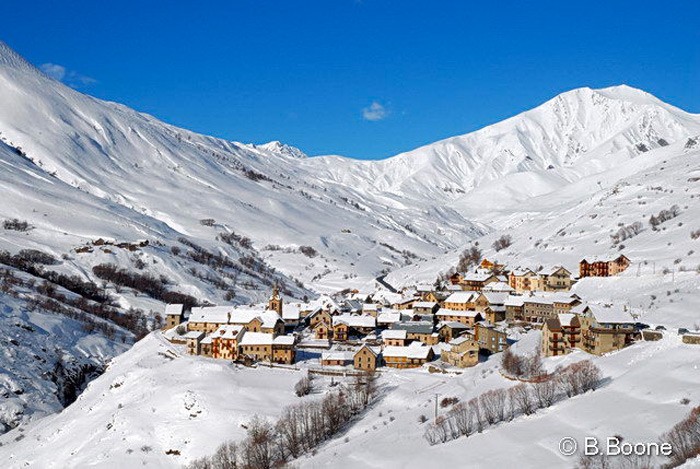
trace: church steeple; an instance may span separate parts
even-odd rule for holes
[[[271,297],[269,298],[268,305],[268,309],[277,312],[281,317],[282,313],[282,309],[283,301],[279,294],[279,290],[277,285],[274,285]]]

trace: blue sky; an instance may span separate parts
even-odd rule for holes
[[[566,90],[582,86],[601,87],[624,83],[643,89],[690,112],[700,113],[700,1],[514,2],[329,0],[309,1],[183,1],[57,2],[4,0],[1,38],[36,65],[46,64],[46,70],[84,92],[128,105],[185,128],[233,140],[260,143],[275,139],[295,145],[310,154],[340,154],[361,158],[382,158],[447,137],[466,133],[530,108]]]

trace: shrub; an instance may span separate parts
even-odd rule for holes
[[[20,220],[16,218],[14,219],[4,220],[3,225],[4,230],[12,230],[16,231],[25,232],[34,228],[26,221]]]
[[[503,235],[495,241],[494,242],[492,246],[497,252],[508,247],[512,245],[512,239],[510,235]]]
[[[215,225],[216,223],[215,219],[211,218],[204,218],[206,219],[201,219],[200,222],[201,225],[211,227]]]
[[[301,246],[299,249],[300,252],[306,256],[310,258],[317,257],[318,253],[313,247],[309,246]]]

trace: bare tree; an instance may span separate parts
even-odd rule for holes
[[[534,384],[533,389],[534,395],[540,408],[545,408],[551,406],[556,400],[558,388],[558,382],[554,379],[548,379]]]
[[[507,235],[503,235],[495,241],[492,245],[492,246],[497,252],[508,247],[512,244],[512,238],[511,236],[506,234]]]
[[[537,408],[536,401],[530,386],[524,383],[521,383],[509,389],[509,396],[512,407],[521,411],[526,415],[530,415],[535,412],[536,408]]]

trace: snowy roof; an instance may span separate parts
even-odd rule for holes
[[[286,345],[290,346],[294,345],[295,341],[295,337],[292,335],[282,335],[275,337],[273,340],[273,344],[276,345]]]
[[[570,327],[571,326],[571,322],[574,317],[576,317],[576,315],[571,313],[561,313],[558,315],[558,319],[561,325],[566,327]]]
[[[506,300],[509,295],[505,292],[498,292],[486,291],[482,293],[486,298],[490,305],[504,305]]]
[[[245,332],[241,341],[240,340],[240,345],[272,345],[274,340],[273,334],[257,332]]]
[[[575,297],[571,293],[548,292],[539,292],[536,294],[532,294],[528,296],[523,296],[523,303],[546,304],[562,303],[567,304],[577,301]]]
[[[301,304],[297,303],[293,303],[289,304],[284,302],[282,309],[282,318],[285,320],[299,320],[301,312]]]
[[[181,336],[181,337],[185,339],[201,339],[204,335],[204,333],[200,331],[190,331]]]
[[[630,313],[618,307],[604,307],[597,305],[589,305],[590,312],[599,324],[633,324],[636,322],[632,317]]]
[[[381,335],[383,339],[404,339],[404,341],[407,337],[407,331],[404,329],[396,330],[398,329],[389,329],[391,330],[387,330],[383,331]]]
[[[528,268],[522,268],[518,267],[520,268],[516,268],[511,271],[511,274],[515,276],[520,277],[527,275],[536,275],[535,272]]]
[[[475,301],[479,294],[478,292],[470,291],[460,291],[452,293],[449,297],[445,299],[445,303],[466,303]]]
[[[437,312],[436,315],[440,316],[441,315],[453,316],[462,317],[475,317],[481,313],[475,310],[468,310],[462,311],[452,310],[444,308],[440,308]]]
[[[321,360],[346,361],[352,361],[356,352],[348,351],[330,351],[328,352],[323,352],[321,355]]]
[[[224,324],[247,324],[255,318],[259,318],[265,328],[272,328],[281,318],[276,312],[268,310],[264,311],[260,309],[244,308],[228,306],[207,306],[205,307],[193,307],[189,319],[190,323],[199,323],[197,322]]]
[[[341,323],[347,324],[349,327],[358,328],[372,328],[376,327],[376,318],[370,315],[341,314],[337,316],[333,317],[333,325]]]
[[[165,316],[174,315],[181,316],[185,305],[181,304],[167,304],[165,307],[164,314]]]
[[[463,273],[462,276],[463,280],[470,281],[478,282],[482,282],[494,277],[494,274],[489,271],[484,272],[483,270],[478,272],[471,272]]]
[[[239,339],[240,333],[243,329],[243,327],[239,325],[234,325],[228,324],[230,325],[224,325],[220,327],[212,334],[212,338],[235,339]]]
[[[508,283],[501,281],[497,282],[493,282],[488,284],[483,287],[483,293],[490,292],[513,292],[514,290]]]
[[[452,329],[468,329],[468,326],[464,324],[457,321],[445,321],[439,323],[437,328],[439,329],[443,327],[448,327]]]
[[[427,309],[431,309],[438,303],[433,302],[421,301],[420,302],[416,302],[412,305],[414,309],[421,308]]]
[[[470,341],[475,339],[472,336],[468,335],[464,335],[457,338],[453,339],[448,343],[451,345],[459,345],[465,342]]]
[[[568,274],[572,273],[567,269],[560,265],[546,267],[538,273],[542,275],[548,275],[546,276],[552,275],[558,271],[564,269]]]
[[[377,310],[379,306],[377,304],[371,303],[365,303],[367,304],[363,304],[362,309],[366,311],[375,311]]]
[[[202,344],[210,344],[212,343],[212,339],[211,335],[207,335],[207,336],[203,338],[200,342]]]
[[[384,312],[379,314],[377,318],[377,323],[382,324],[387,324],[396,323],[401,321],[401,313],[396,311],[391,311],[389,312]]]
[[[414,342],[408,346],[389,346],[384,348],[382,352],[384,357],[405,357],[415,359],[427,359],[431,348],[418,342]]]
[[[396,330],[403,329],[409,333],[424,334],[428,334],[433,332],[433,323],[425,321],[408,321],[404,322],[400,322],[392,324],[392,329]]]
[[[416,286],[416,291],[421,292],[429,292],[433,290],[433,286],[429,284],[420,284]]]
[[[505,299],[504,304],[506,306],[522,306],[524,305],[525,297],[518,295],[510,295]]]
[[[582,259],[581,263],[584,261],[588,263],[603,262],[609,262],[617,260],[621,258],[630,259],[625,256],[621,254],[616,253],[612,253],[607,255],[602,255],[588,256]]]

